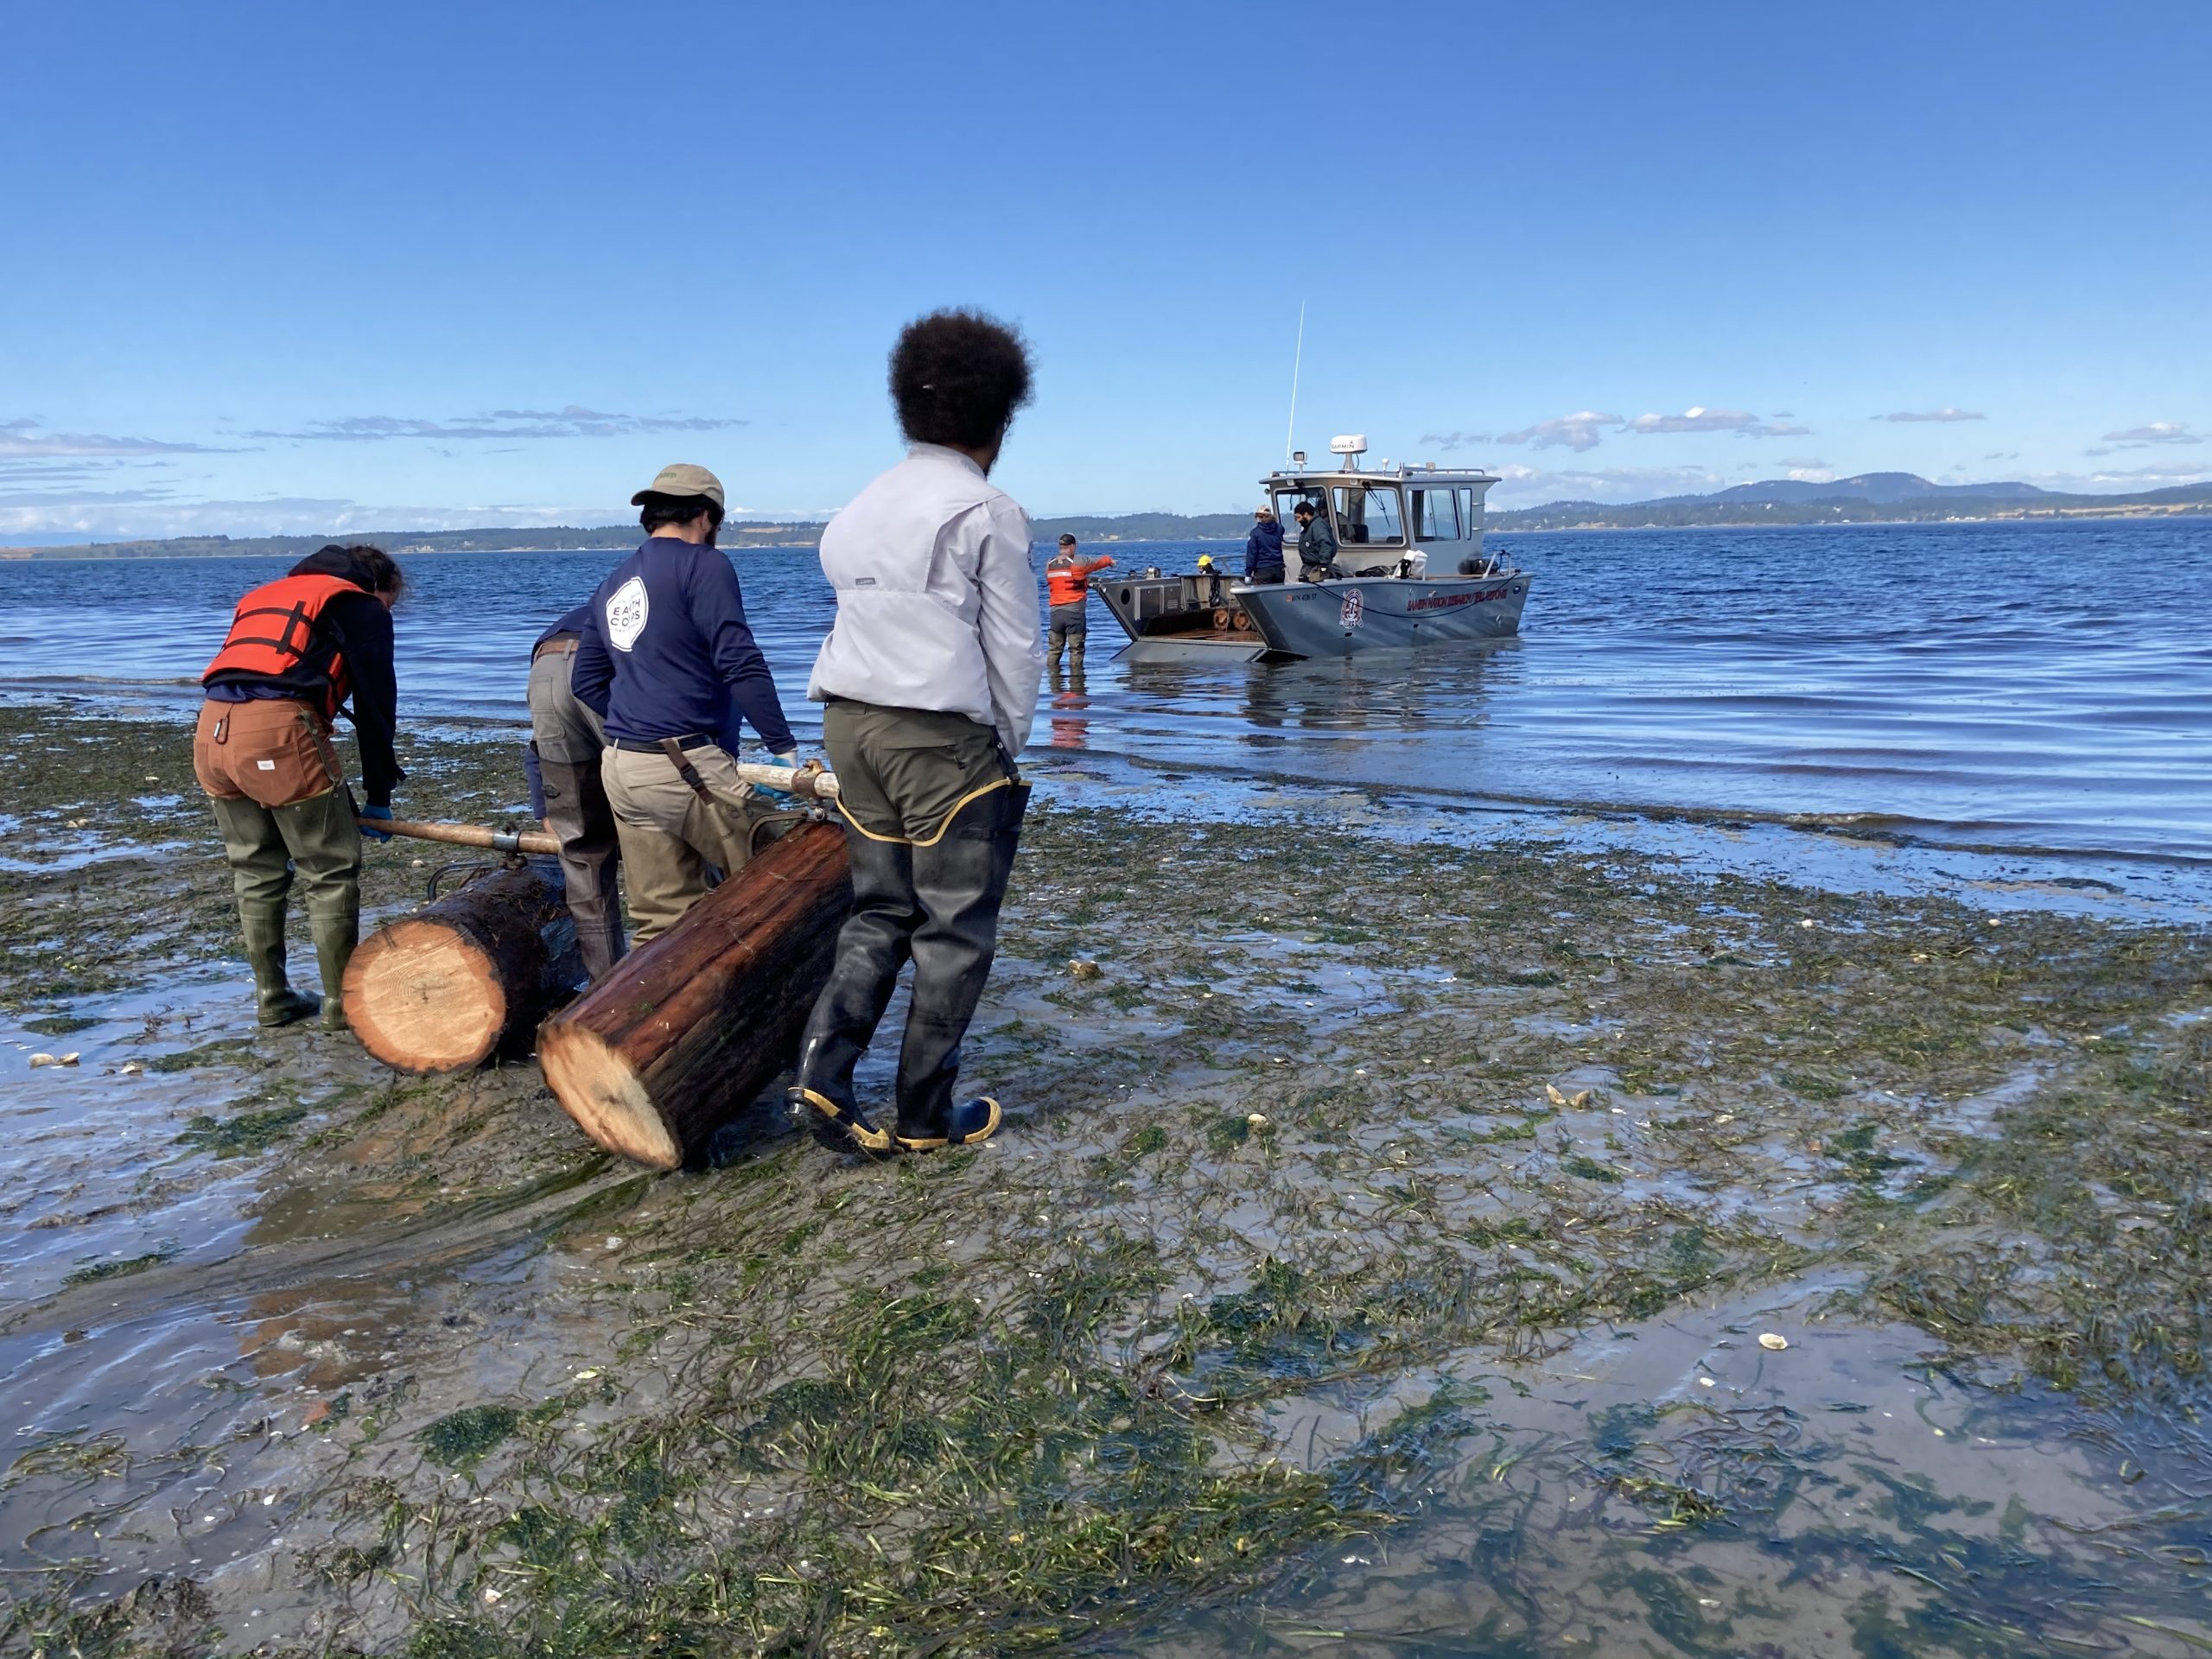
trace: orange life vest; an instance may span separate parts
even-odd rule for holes
[[[1081,562],[1055,558],[1046,565],[1049,603],[1055,607],[1084,602],[1088,594],[1087,576],[1091,572],[1111,565],[1114,562],[1109,556]]]
[[[340,595],[366,593],[359,585],[331,575],[290,575],[252,589],[238,601],[225,645],[201,676],[203,685],[219,674],[240,673],[270,678],[283,678],[304,667],[329,682],[322,713],[333,718],[352,689],[342,653],[332,644],[319,619],[331,600]]]

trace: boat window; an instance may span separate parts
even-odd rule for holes
[[[1335,488],[1338,539],[1344,545],[1402,543],[1405,538],[1396,489],[1368,486],[1351,486]]]
[[[1481,524],[1481,500],[1479,493],[1471,487],[1462,487],[1456,492],[1459,498],[1460,524],[1464,538],[1473,539],[1479,535]]]
[[[1446,541],[1460,539],[1462,535],[1458,510],[1459,499],[1466,492],[1446,489],[1430,489],[1415,493],[1418,538],[1423,541]]]
[[[1294,516],[1294,510],[1301,500],[1311,501],[1318,512],[1325,515],[1326,506],[1324,490],[1318,486],[1310,486],[1300,490],[1276,492],[1274,500],[1277,521],[1284,529],[1286,537],[1294,541],[1299,526]]]

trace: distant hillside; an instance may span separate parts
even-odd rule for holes
[[[1940,486],[1910,474],[1881,473],[1825,482],[1780,480],[1735,486],[1710,494],[1673,497],[1627,505],[1567,500],[1528,509],[1488,512],[1488,527],[1508,531],[1606,528],[1664,528],[2092,517],[2159,516],[2212,512],[2212,484],[2182,486],[2133,494],[2063,494],[2019,482]],[[332,541],[372,543],[397,556],[442,553],[627,549],[639,536],[634,523],[594,527],[366,531],[254,537],[209,536],[36,548],[0,548],[0,558],[153,557],[263,556],[297,558]],[[1122,515],[1082,515],[1035,520],[1037,543],[1048,545],[1067,532],[1084,542],[1242,540],[1251,522],[1243,512],[1188,515],[1143,512]],[[722,545],[806,550],[819,545],[822,522],[730,520],[722,527]]]
[[[1234,539],[1242,542],[1252,525],[1249,513],[1224,513],[1189,516],[1162,512],[1110,516],[1080,516],[1035,520],[1034,532],[1039,542],[1056,542],[1060,533],[1074,534],[1079,541],[1192,540]]]
[[[1944,486],[1908,474],[1884,473],[1825,482],[1780,480],[1732,486],[1710,494],[1674,497],[1627,505],[1562,500],[1529,509],[1490,512],[1488,527],[1507,531],[1600,528],[1660,528],[2066,518],[2160,516],[2212,511],[2212,484],[2182,486],[2133,494],[2069,494],[2018,482]]]
[[[371,543],[397,556],[432,553],[629,549],[640,534],[634,523],[594,527],[550,527],[426,531],[405,530],[350,531],[325,535],[238,537],[219,535],[29,548],[0,548],[0,558],[168,557],[264,556],[297,559],[333,541]],[[1034,521],[1034,533],[1039,543],[1053,543],[1061,533],[1073,533],[1082,541],[1243,539],[1250,520],[1235,513],[1190,516],[1156,512],[1113,516],[1083,516]],[[823,522],[728,520],[720,537],[724,546],[811,548],[818,546]]]

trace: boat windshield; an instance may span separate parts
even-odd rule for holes
[[[1295,538],[1299,528],[1293,513],[1300,502],[1312,503],[1317,513],[1325,515],[1327,511],[1325,490],[1318,486],[1290,490],[1278,490],[1274,496],[1276,520],[1285,530],[1287,536]]]
[[[1405,537],[1398,492],[1393,487],[1355,485],[1335,487],[1338,538],[1344,545],[1402,544]]]

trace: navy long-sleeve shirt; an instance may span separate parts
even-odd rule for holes
[[[747,624],[737,578],[727,556],[715,548],[657,536],[647,541],[601,582],[584,616],[570,686],[579,699],[602,716],[609,740],[652,741],[695,734],[714,735],[732,753],[737,749],[740,715],[774,753],[797,748],[766,661]]]
[[[592,611],[592,604],[588,601],[567,613],[538,636],[533,645],[533,652],[550,640],[564,635],[582,636]]]
[[[1284,531],[1278,521],[1269,519],[1257,522],[1249,534],[1245,551],[1244,572],[1248,581],[1265,569],[1281,570],[1284,566]]]

